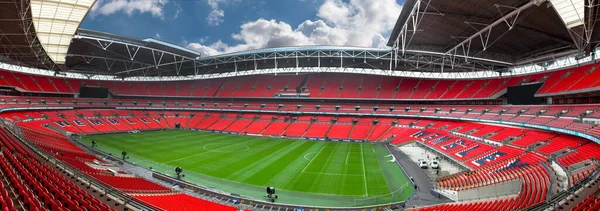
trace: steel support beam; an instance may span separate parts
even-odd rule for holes
[[[570,28],[565,24],[565,26],[569,33],[571,37],[574,44],[580,52],[584,52],[588,48],[591,43],[591,41],[596,23],[597,23],[598,19],[596,18],[599,12],[598,10],[600,7],[596,0],[585,0],[584,7],[584,14],[577,14],[583,21],[583,25],[581,25]],[[572,5],[575,9],[578,5]]]
[[[470,51],[470,48],[473,41],[477,41],[478,38],[482,44],[484,52],[490,43],[489,42],[489,37],[493,28],[501,24],[507,24],[510,30],[515,24],[518,17],[521,12],[533,6],[538,5],[547,0],[531,0],[523,5],[502,16],[502,17],[490,24],[479,30],[474,34],[468,37],[453,47],[452,47],[444,54],[452,57],[457,54],[458,50],[463,50],[463,55],[468,56],[468,51]],[[507,8],[506,6],[496,5],[498,7]],[[482,22],[477,25],[482,25]]]
[[[419,31],[418,28],[422,20],[425,15],[438,15],[442,16],[445,15],[434,8],[435,12],[429,12],[430,4],[431,0],[417,0],[413,6],[409,15],[402,27],[400,32],[394,43],[393,47],[396,52],[400,51],[403,55],[413,38],[415,34]],[[424,8],[422,12],[421,8]]]

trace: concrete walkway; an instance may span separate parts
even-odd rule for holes
[[[431,193],[431,191],[433,188],[433,183],[422,169],[408,156],[401,151],[396,147],[388,145],[388,148],[396,158],[401,166],[404,170],[408,176],[413,178],[415,183],[419,189],[414,191],[416,192],[413,195],[406,203],[406,208],[411,208],[414,206],[421,206],[437,204],[442,203],[452,202],[451,200],[444,198],[439,198]]]

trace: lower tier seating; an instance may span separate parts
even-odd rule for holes
[[[490,200],[481,202],[467,202],[440,206],[464,207],[476,209],[483,208],[494,210],[505,210],[518,209],[538,203],[544,199],[549,185],[546,169],[540,164],[546,160],[545,156],[560,151],[568,152],[563,156],[558,157],[558,162],[564,166],[597,157],[594,153],[599,148],[589,147],[599,145],[578,137],[523,128],[498,128],[499,126],[470,122],[462,122],[447,120],[442,121],[404,118],[380,117],[376,122],[373,118],[339,116],[335,117],[322,115],[301,116],[287,115],[276,116],[272,115],[242,114],[231,112],[198,112],[198,116],[189,119],[196,124],[187,127],[214,130],[254,131],[258,135],[275,136],[284,135],[305,138],[347,138],[356,134],[369,140],[385,140],[395,144],[417,141],[451,157],[471,168],[470,175],[445,178],[437,184],[447,189],[462,190],[518,179],[524,180],[523,192],[517,197],[495,200],[509,205],[504,207],[494,203]],[[92,164],[96,159],[63,137],[58,127],[50,127],[57,122],[39,121],[29,121],[25,124],[17,123],[31,143],[53,154],[59,159],[111,186],[138,197],[169,197],[176,194],[164,187],[141,178],[116,176],[105,169],[97,168]],[[136,118],[136,123],[153,124],[158,128],[169,128],[169,117],[163,117],[157,112],[140,112],[142,117]],[[513,135],[503,135],[502,141],[484,142],[481,137],[493,137],[504,133],[509,133]],[[22,151],[24,155],[28,150],[6,143],[6,149],[10,151]],[[540,142],[539,154],[526,147]],[[120,119],[119,124],[131,124],[131,122]],[[120,130],[111,125],[112,132]],[[110,122],[103,120],[104,124],[110,125]],[[242,122],[242,124],[234,126],[235,122]],[[509,137],[517,141],[508,141]],[[87,120],[92,118],[80,117]]]
[[[94,211],[100,211],[111,210],[111,208],[75,185],[50,167],[35,158],[29,153],[22,154],[19,150],[13,151],[8,148],[3,148],[0,157],[0,170],[6,179],[10,182],[11,188],[18,197],[17,199],[22,203],[23,209],[28,210],[72,210],[83,211],[87,210]],[[3,129],[0,132],[3,134],[3,146],[9,142],[13,147],[22,145],[14,140],[6,139],[7,132]],[[7,206],[2,207],[14,206],[14,202],[7,202]],[[6,188],[4,192],[0,195],[5,195]]]
[[[26,149],[4,129],[0,128],[0,140],[3,147],[0,157],[0,170],[11,182],[15,193],[19,196],[18,200],[23,204],[25,210],[65,210],[88,211],[107,211],[112,209],[96,199],[66,179],[49,167],[35,159],[33,154]],[[169,210],[237,210],[237,208],[219,204],[183,194],[174,194],[170,189],[141,178],[133,177],[120,169],[117,174],[123,174],[129,176],[114,176],[111,171],[92,168],[86,162],[91,162],[93,156],[86,154],[82,149],[74,150],[67,140],[63,137],[53,139],[59,143],[51,146],[44,145],[43,149],[49,151],[56,150],[56,153],[52,152],[59,159],[97,179],[108,185],[130,194],[161,194],[143,199],[143,203],[149,203],[157,207]],[[28,128],[29,124],[24,124],[22,130],[28,130],[29,136],[34,139],[45,135],[44,130],[35,130]],[[171,195],[176,195],[179,201],[175,204]],[[194,208],[177,208],[181,205],[189,205]],[[97,163],[95,164],[107,167],[111,164]],[[0,199],[3,199],[1,191]],[[32,143],[39,144],[33,140]]]
[[[562,165],[563,166],[569,166],[576,163],[586,160],[594,158],[596,159],[600,159],[600,145],[599,145],[595,143],[590,143],[580,147],[575,151],[573,151],[573,153],[560,157],[557,159],[558,163]]]
[[[197,198],[184,194],[157,194],[153,195],[135,195],[134,197],[140,200],[148,203],[165,210],[174,210],[197,211],[237,211],[238,209],[234,207],[228,206]]]
[[[431,211],[442,211],[465,210],[493,210],[497,211],[512,210],[520,210],[537,204],[544,201],[546,198],[546,193],[550,184],[550,178],[549,174],[543,166],[537,164],[537,166],[526,168],[521,168],[514,172],[506,174],[500,178],[519,179],[523,181],[522,189],[518,196],[504,199],[496,199],[480,201],[454,203],[411,209],[406,210]]]
[[[600,198],[599,198],[594,194],[593,194],[584,199],[584,200],[571,210],[572,211],[595,211],[600,210]]]
[[[105,183],[111,186],[122,190],[128,192],[140,192],[144,193],[159,192],[169,192],[170,190],[164,187],[157,184],[151,182],[142,178],[131,177],[111,176],[96,174],[92,174],[92,176]]]

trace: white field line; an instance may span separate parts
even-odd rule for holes
[[[364,176],[362,174],[358,175],[360,174],[346,174],[330,173],[314,172],[304,172],[302,173],[315,174],[325,175],[342,176],[362,176],[360,177]]]
[[[364,157],[363,143],[362,145],[361,143],[361,156],[362,160],[363,174],[364,181],[365,193],[366,191],[365,196],[368,196],[367,180],[366,171]]]
[[[351,151],[352,150],[348,150],[346,155],[345,164],[346,166],[349,165],[348,162],[349,155]]]
[[[215,150],[218,150],[226,148],[237,145],[243,144],[248,142],[254,139],[250,139],[250,140],[243,142],[238,143],[236,144],[228,145],[224,147],[219,148],[214,150],[211,150],[207,151],[192,155],[180,158],[166,162],[163,163],[166,164],[181,160],[187,159],[193,157],[194,157],[207,153],[211,152],[215,152]]]
[[[321,152],[328,144],[327,142],[315,155],[307,164],[302,170],[303,171],[300,171],[304,173],[307,167],[311,165],[312,161],[316,160],[314,159],[318,157]]]

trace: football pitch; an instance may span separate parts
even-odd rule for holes
[[[413,188],[400,167],[393,160],[385,146],[375,144],[294,140],[247,136],[243,136],[183,130],[160,131],[86,136],[81,139],[82,143],[89,146],[92,140],[96,141],[99,149],[119,157],[122,151],[128,152],[129,161],[165,174],[174,175],[174,168],[180,165],[184,170],[184,180],[210,188],[262,200],[267,186],[274,186],[279,196],[278,203],[319,206],[330,206],[345,207],[386,203],[406,200],[413,192]]]

